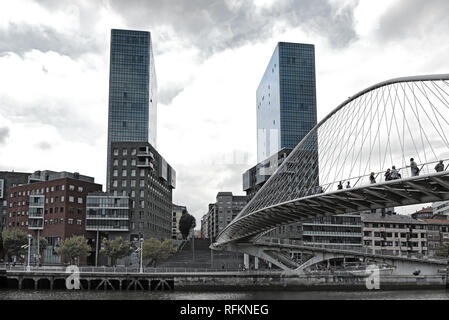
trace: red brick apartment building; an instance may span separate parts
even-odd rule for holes
[[[44,171],[37,171],[30,176],[29,183],[10,188],[8,198],[8,206],[7,229],[18,228],[32,235],[35,240],[38,235],[48,240],[48,246],[41,258],[41,262],[50,263],[61,263],[60,259],[55,250],[59,247],[62,240],[77,235],[84,235],[87,239],[87,234],[85,226],[86,220],[86,197],[89,193],[102,190],[102,185],[94,183],[94,178],[80,175],[76,173]]]

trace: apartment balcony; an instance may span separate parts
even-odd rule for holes
[[[154,166],[153,163],[152,163],[147,159],[144,160],[146,161],[138,161],[137,163],[137,167],[146,168],[151,168],[149,169],[154,170]]]
[[[139,148],[139,150],[137,152],[137,156],[140,157],[151,158],[149,159],[153,160],[155,159],[153,153],[151,152],[149,147],[145,147],[147,148]]]
[[[343,232],[335,232],[317,231],[303,231],[303,236],[331,236],[350,237],[355,237],[362,238],[362,234],[361,233]]]
[[[129,219],[128,215],[89,215],[89,213],[86,217],[87,220],[123,220],[128,221]]]
[[[42,217],[30,217],[29,215],[28,224],[28,229],[31,230],[43,230],[44,220],[44,218]]]
[[[42,208],[44,207],[44,203],[45,199],[44,195],[31,195],[29,201],[29,207],[32,208]]]
[[[127,232],[129,231],[129,227],[127,226],[110,226],[99,225],[95,226],[86,226],[86,231],[101,231],[120,232]]]

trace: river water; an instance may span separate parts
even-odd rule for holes
[[[338,300],[428,300],[449,300],[449,291],[445,290],[398,290],[386,291],[382,290],[348,291],[256,291],[222,292],[198,292],[176,291],[169,292],[151,291],[79,291],[57,290],[51,291],[42,290],[38,291],[30,290],[0,290],[0,300]]]

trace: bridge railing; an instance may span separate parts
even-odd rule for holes
[[[317,187],[312,187],[307,191],[305,196],[315,195],[317,194],[330,192],[339,190],[338,186],[341,181],[342,185],[342,189],[346,189],[347,182],[350,182],[350,187],[352,188],[360,186],[372,184],[370,180],[370,174],[365,174],[367,175],[358,176],[332,182],[321,185]],[[419,175],[433,173],[435,173],[435,166],[441,161],[443,161],[444,169],[443,171],[447,171],[449,167],[448,163],[449,159],[441,159],[441,160],[430,162],[417,164],[419,171]],[[400,180],[406,178],[412,177],[411,168],[409,165],[400,168],[396,168],[400,176],[398,179],[389,179],[392,180]],[[388,181],[386,178],[385,173],[389,170],[384,170],[386,171],[375,172],[374,175],[376,183]]]
[[[208,268],[143,268],[143,273],[147,274],[160,273],[236,273],[242,273],[240,272],[249,273],[260,274],[274,272],[278,272],[274,270],[265,269],[261,270],[249,270],[243,271],[237,268],[218,269]],[[23,271],[57,273],[65,273],[67,266],[30,266],[29,270],[27,266],[6,264],[2,266],[0,264],[0,269],[5,269],[8,271]],[[78,268],[80,273],[115,273],[119,274],[136,273],[140,273],[140,268],[130,267],[96,267],[82,266]]]
[[[294,249],[295,246],[300,247],[305,247],[314,248],[335,250],[342,251],[350,253],[358,253],[379,255],[392,256],[402,257],[407,258],[412,258],[426,260],[441,260],[439,259],[431,258],[426,255],[418,253],[406,253],[399,250],[393,251],[385,249],[383,250],[373,250],[372,248],[360,246],[353,246],[338,244],[316,244],[305,242],[301,240],[287,239],[265,237],[260,239],[255,243],[273,245],[275,246],[280,245],[286,245],[290,247],[290,249]]]

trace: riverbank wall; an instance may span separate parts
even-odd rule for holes
[[[401,276],[395,275],[380,275],[376,277],[365,275],[343,274],[327,274],[289,275],[279,272],[223,272],[143,273],[92,272],[79,274],[79,289],[84,290],[137,290],[164,291],[168,290],[185,291],[237,291],[256,290],[260,291],[277,289],[285,291],[292,290],[296,291],[305,290],[365,290],[378,289],[382,290],[407,289],[443,289],[447,287],[447,278],[446,274],[430,276],[408,275]],[[72,277],[70,284],[73,289],[76,282],[74,276],[64,272],[34,271],[29,272],[23,271],[10,271],[0,274],[0,289],[67,290],[67,278]]]

